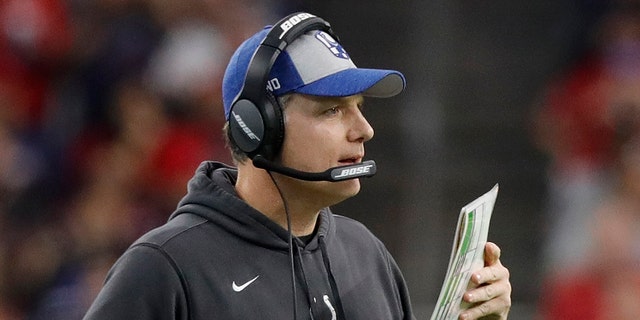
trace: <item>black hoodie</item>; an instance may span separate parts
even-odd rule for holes
[[[86,315],[86,319],[293,319],[295,303],[298,319],[328,320],[333,319],[368,320],[413,319],[408,292],[399,268],[383,244],[359,222],[334,214],[327,208],[321,211],[317,232],[306,244],[293,238],[293,256],[289,251],[289,236],[287,231],[240,199],[234,191],[237,170],[215,162],[204,162],[189,183],[188,192],[166,224],[149,232],[134,243],[112,267],[101,291]],[[294,275],[296,297],[294,302],[292,280]],[[292,256],[295,270],[291,267]]]

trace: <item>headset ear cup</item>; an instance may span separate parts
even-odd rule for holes
[[[245,99],[239,100],[235,102],[230,111],[228,132],[229,140],[252,159],[255,155],[259,154],[268,159],[272,160],[280,151],[284,137],[284,121],[282,109],[274,95],[268,92],[264,95],[265,99],[261,104],[263,108],[259,108],[256,104],[249,100]]]
[[[265,132],[266,130],[263,117],[258,108],[251,100],[243,99],[235,102],[230,110],[228,134],[230,142],[232,143],[251,158],[261,149],[265,142]]]
[[[265,114],[263,115],[265,118],[265,139],[262,150],[258,153],[270,160],[273,160],[280,151],[284,139],[285,129],[283,111],[276,97],[271,92],[267,91],[265,95],[266,99],[264,108]]]

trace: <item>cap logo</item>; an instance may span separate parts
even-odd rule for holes
[[[287,32],[296,25],[302,21],[315,16],[311,14],[307,13],[301,13],[291,17],[279,25],[282,30],[282,33],[280,34],[279,39],[282,39]]]
[[[278,78],[274,78],[272,79],[267,81],[267,85],[266,87],[268,91],[272,92],[281,88],[280,82],[279,82]]]
[[[328,34],[321,31],[317,31],[314,37],[324,44],[331,52],[335,56],[339,58],[346,59],[350,59],[349,55],[343,47]]]

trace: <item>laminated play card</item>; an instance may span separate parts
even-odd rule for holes
[[[472,273],[482,268],[484,264],[484,249],[487,239],[491,216],[499,188],[497,183],[490,191],[463,207],[460,213],[446,276],[437,302],[430,320],[451,320],[458,319],[459,313],[470,306],[461,300],[468,287],[469,281]]]

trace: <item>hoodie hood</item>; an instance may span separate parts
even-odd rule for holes
[[[191,213],[202,217],[215,224],[220,226],[225,230],[256,245],[271,249],[288,251],[288,231],[248,204],[238,197],[234,186],[237,179],[237,169],[218,162],[206,161],[199,166],[194,176],[188,183],[187,193],[179,203],[177,209],[169,219],[172,219],[183,213]],[[318,236],[326,238],[332,231],[333,217],[329,208],[325,208],[320,213],[318,230],[310,242],[305,246],[298,242],[298,246],[311,251],[318,249]]]

